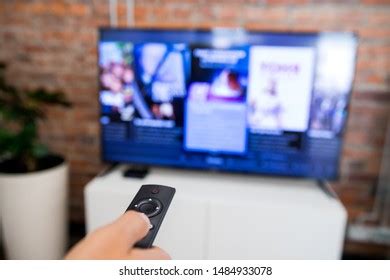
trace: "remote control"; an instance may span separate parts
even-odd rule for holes
[[[149,232],[144,238],[135,244],[135,247],[144,248],[149,248],[151,247],[171,202],[173,197],[175,193],[175,188],[170,187],[161,185],[154,185],[150,184],[148,185],[142,185],[140,189],[129,206],[126,211],[133,210],[144,213],[149,218],[151,223]]]

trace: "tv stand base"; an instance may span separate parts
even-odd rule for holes
[[[124,177],[123,173],[129,166],[120,165],[105,176],[93,179],[85,188],[86,221],[88,232],[113,221],[123,214],[142,184],[156,184],[169,185],[176,188],[176,194],[154,244],[163,248],[175,259],[339,259],[342,254],[347,221],[347,213],[341,202],[319,187],[316,180],[266,177],[244,174],[231,174],[152,167],[144,178]]]

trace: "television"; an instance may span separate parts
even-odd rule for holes
[[[323,179],[337,179],[339,171],[339,164],[350,95],[354,77],[357,43],[357,37],[352,33],[295,33],[257,32],[237,29],[188,30],[128,29],[101,28],[98,44],[99,88],[102,158],[105,162],[201,169]]]

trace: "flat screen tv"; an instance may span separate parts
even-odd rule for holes
[[[321,179],[337,179],[343,134],[346,122],[349,99],[354,78],[357,38],[353,33],[282,33],[219,29],[207,30],[101,29],[98,45],[100,121],[101,127],[102,159],[107,162],[114,162],[253,173],[283,176],[306,177]]]

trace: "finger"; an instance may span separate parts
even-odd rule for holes
[[[154,247],[150,249],[138,249],[136,248],[131,250],[130,254],[128,256],[129,259],[138,260],[169,260],[172,258],[165,251],[160,248],[156,247]]]
[[[120,228],[120,234],[123,234],[124,241],[126,242],[127,248],[133,247],[135,243],[142,239],[149,231],[150,222],[148,217],[144,214],[139,212],[133,211],[128,211],[120,217],[114,224]]]

